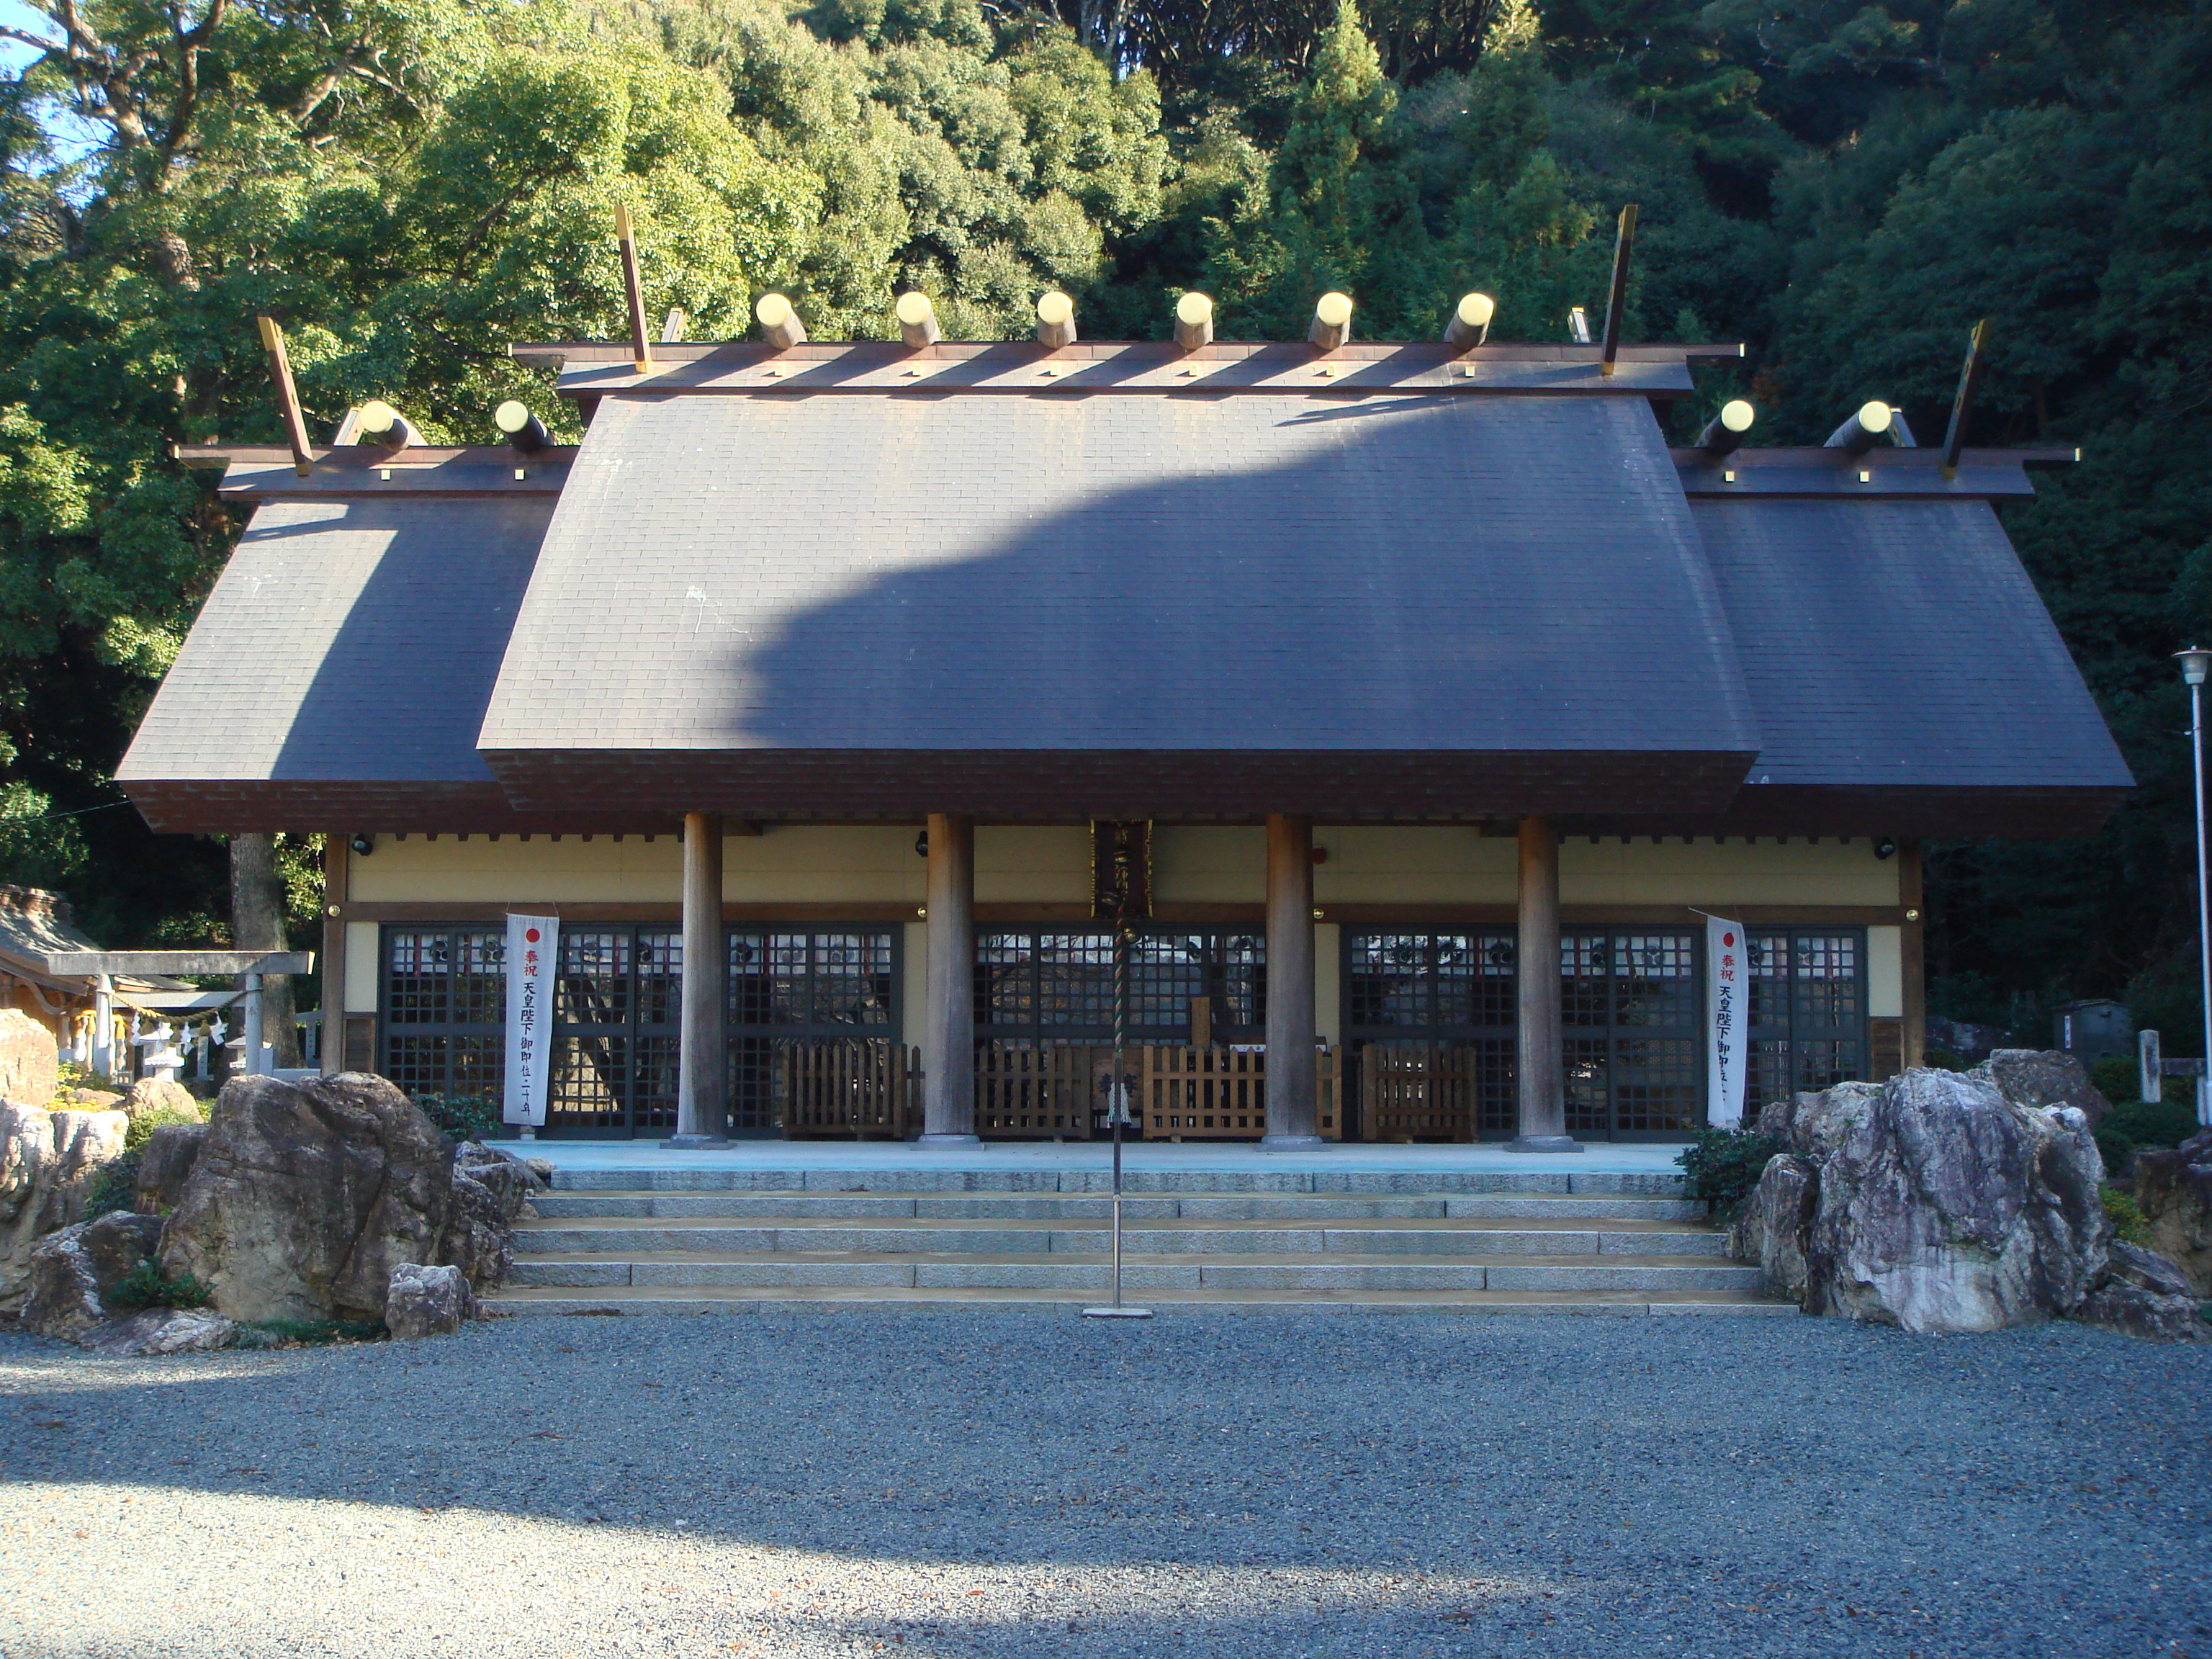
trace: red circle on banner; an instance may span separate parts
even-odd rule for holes
[[[526,930],[526,939],[527,942],[534,944],[540,940],[540,931],[532,927]]]
[[[1733,933],[1723,933],[1723,945],[1732,947],[1735,942]]]

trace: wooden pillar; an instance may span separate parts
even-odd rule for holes
[[[973,819],[963,815],[931,814],[927,818],[926,1008],[923,1033],[924,1122],[922,1146],[975,1145],[974,896]]]
[[[720,814],[695,812],[684,814],[683,843],[682,932],[683,962],[677,1130],[664,1146],[691,1149],[725,1144],[727,1061],[725,1028],[726,953],[723,926],[723,822]]]
[[[1908,1068],[1924,1065],[1926,1038],[1924,939],[1924,885],[1923,847],[1917,840],[1901,842],[1899,852],[1899,900],[1905,914],[1900,932],[1902,1064]]]
[[[1298,1146],[1323,1145],[1318,1134],[1314,975],[1312,828],[1310,817],[1271,814],[1267,830],[1267,1133],[1262,1145]]]
[[[325,896],[319,975],[320,1028],[319,1063],[321,1073],[328,1077],[344,1070],[346,943],[343,907],[347,902],[349,877],[349,832],[333,830],[325,833],[324,854]]]
[[[1522,819],[1519,834],[1516,1064],[1517,1133],[1509,1149],[1533,1152],[1570,1152],[1582,1150],[1565,1132],[1562,1032],[1559,860],[1559,837],[1549,818],[1533,815]]]

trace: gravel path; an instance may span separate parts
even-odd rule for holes
[[[2212,1343],[2166,1349],[2065,1326],[1984,1338],[1919,1339],[1827,1321],[1188,1315],[1109,1328],[1054,1313],[966,1311],[504,1322],[423,1344],[108,1362],[20,1335],[0,1335],[0,1655],[94,1656],[1154,1656],[1413,1659],[1419,1656],[2212,1656]]]

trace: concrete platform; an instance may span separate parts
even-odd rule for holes
[[[1348,1301],[1342,1292],[1243,1290],[1192,1291],[1159,1290],[1125,1297],[1127,1302],[1172,1314],[1220,1313],[1401,1314],[1771,1316],[1799,1313],[1794,1305],[1739,1291],[1588,1291],[1569,1295],[1544,1291],[1376,1291]],[[860,1309],[971,1309],[979,1304],[1063,1309],[1073,1318],[1101,1298],[1091,1290],[858,1287],[814,1287],[797,1294],[782,1288],[685,1286],[627,1291],[620,1300],[592,1300],[571,1290],[508,1290],[489,1305],[494,1317],[822,1313]]]
[[[546,1158],[565,1171],[724,1170],[749,1172],[847,1170],[874,1176],[904,1170],[963,1171],[1030,1174],[1110,1171],[1111,1147],[1105,1142],[994,1142],[967,1148],[923,1148],[907,1142],[744,1140],[724,1147],[675,1152],[649,1140],[501,1140],[501,1149]],[[1511,1153],[1501,1145],[1335,1145],[1316,1149],[1276,1151],[1246,1143],[1201,1143],[1124,1142],[1127,1172],[1205,1174],[1214,1190],[1232,1190],[1237,1176],[1406,1175],[1423,1178],[1462,1172],[1507,1172],[1565,1176],[1598,1173],[1677,1176],[1682,1143],[1592,1144],[1574,1153]],[[1298,1190],[1372,1190],[1307,1185]]]

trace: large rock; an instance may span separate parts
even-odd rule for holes
[[[2204,1130],[2175,1149],[2140,1148],[2134,1159],[2132,1195],[2149,1225],[2149,1247],[2172,1261],[2186,1277],[2192,1294],[2201,1298],[2212,1298],[2212,1130]]]
[[[0,1313],[19,1312],[27,1292],[30,1256],[39,1240],[83,1218],[86,1181],[91,1173],[124,1152],[129,1119],[120,1112],[49,1111],[10,1102],[0,1102]]]
[[[153,1258],[158,1250],[163,1224],[159,1216],[112,1212],[94,1221],[76,1223],[40,1241],[31,1253],[27,1293],[20,1316],[26,1328],[51,1338],[69,1339],[110,1316],[105,1298],[118,1282]]]
[[[164,1215],[176,1208],[209,1131],[204,1123],[165,1125],[154,1130],[141,1149],[135,1203],[141,1212]]]
[[[1761,1266],[1765,1289],[1803,1304],[1808,1287],[1808,1269],[1804,1251],[1807,1233],[1817,1206],[1819,1186],[1817,1168],[1806,1158],[1792,1153],[1778,1153],[1767,1162],[1756,1188],[1741,1208],[1729,1234],[1731,1255]]]
[[[2200,1301],[2180,1268],[2163,1255],[2117,1240],[2110,1247],[2109,1275],[2104,1283],[2094,1288],[2070,1314],[2074,1320],[2131,1336],[2154,1340],[2196,1340],[2212,1335],[2200,1312]]]
[[[208,1351],[225,1346],[234,1331],[234,1321],[210,1310],[152,1308],[86,1328],[77,1338],[79,1346],[106,1356],[143,1356]]]
[[[2021,1106],[2047,1108],[2070,1107],[2081,1111],[2094,1131],[2111,1104],[2093,1083],[2078,1057],[2068,1052],[1999,1048],[1966,1074],[1992,1082],[2008,1100]]]
[[[1791,1152],[1817,1165],[1832,1155],[1854,1127],[1867,1115],[1881,1095],[1883,1085],[1854,1081],[1838,1084],[1825,1091],[1801,1092],[1764,1107],[1756,1126],[1760,1133],[1779,1140]]]
[[[394,1269],[389,1282],[385,1321],[393,1340],[410,1340],[457,1332],[463,1322],[479,1316],[480,1310],[465,1274],[458,1267],[404,1265]]]
[[[53,1030],[20,1009],[0,1009],[0,1097],[44,1107],[53,1100],[58,1088],[58,1048]]]
[[[536,1214],[529,1201],[532,1194],[544,1188],[544,1181],[527,1165],[471,1141],[457,1149],[454,1164],[453,1203],[437,1260],[459,1267],[476,1290],[503,1285],[512,1268],[513,1223],[519,1218]]]
[[[247,1321],[328,1317],[365,1320],[383,1318],[393,1268],[435,1261],[452,1215],[453,1146],[399,1090],[384,1079],[362,1073],[292,1081],[261,1075],[240,1076],[224,1085],[165,1237],[161,1262],[170,1277],[190,1272],[210,1285],[222,1312]]]
[[[2108,1223],[2099,1191],[2102,1170],[2083,1111],[2050,1101],[2054,1068],[2006,1062],[1965,1074],[1916,1068],[1881,1085],[1850,1082],[1769,1105],[1759,1126],[1790,1149],[1771,1160],[1731,1233],[1731,1249],[1760,1266],[1770,1285],[1814,1313],[1835,1313],[1921,1331],[1994,1329],[2069,1313],[2107,1279]]]
[[[120,1106],[132,1120],[149,1112],[162,1111],[179,1114],[192,1121],[201,1121],[205,1115],[197,1097],[181,1082],[148,1077],[134,1082]]]
[[[2009,1101],[1990,1078],[1914,1069],[1887,1083],[1820,1169],[1817,1208],[1807,1233],[1808,1312],[1835,1311],[1915,1331],[1983,1331],[2039,1322],[2073,1309],[2106,1273],[2108,1226],[2099,1189],[2103,1170],[2085,1118],[2073,1109],[2038,1109]]]
[[[2188,1297],[2192,1292],[2190,1282],[2176,1263],[2158,1252],[2117,1238],[2108,1245],[2108,1271],[2111,1280],[2125,1283],[2156,1295]]]

